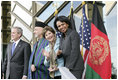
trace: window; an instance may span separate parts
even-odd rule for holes
[[[111,55],[112,59],[111,59],[113,63],[113,64],[117,69],[117,3],[115,6],[109,14],[110,15],[106,16],[106,24],[105,22],[106,25],[105,26],[109,40],[110,44]]]
[[[49,1],[38,1],[36,2],[43,4],[44,5]]]
[[[22,1],[19,0],[18,2],[22,5],[27,9],[30,10],[30,9],[32,5],[32,1],[24,1],[26,0]]]
[[[65,6],[58,14],[58,16],[62,15],[67,16],[69,16],[70,12],[71,4],[71,2]],[[73,10],[75,10],[81,3],[81,1],[73,1]],[[78,20],[78,19],[81,20],[75,16],[74,15],[75,25],[76,23],[76,28],[78,31],[79,29],[77,29],[78,28],[78,23],[79,25]],[[53,26],[54,20],[56,18],[54,18],[47,24],[53,27],[54,25]],[[80,21],[79,20],[79,22],[80,22]]]
[[[30,25],[32,21],[32,17],[21,8],[17,5],[16,6],[13,12],[18,16],[25,22],[30,26]]]
[[[22,28],[23,30],[23,34],[30,42],[32,38],[32,32],[27,29],[24,25],[17,20],[16,21],[13,26],[18,26]]]
[[[57,3],[58,3],[58,7],[56,8],[60,7],[60,5],[65,1],[55,1],[48,6],[48,7],[38,18],[42,20],[42,21],[46,21],[55,11],[55,9],[52,4]]]

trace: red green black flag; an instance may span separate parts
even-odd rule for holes
[[[111,77],[111,54],[110,50],[109,41],[106,30],[105,29],[103,21],[101,17],[96,3],[95,3],[93,7],[94,7],[93,10],[93,14],[91,26],[91,37],[90,48],[88,56],[87,66],[86,73],[86,79],[100,79],[98,78],[105,79],[110,79]]]

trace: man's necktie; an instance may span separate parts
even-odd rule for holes
[[[13,54],[13,53],[15,49],[15,44],[17,43],[13,43],[12,48],[12,56]]]

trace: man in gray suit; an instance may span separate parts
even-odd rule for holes
[[[25,79],[27,78],[28,68],[29,58],[31,53],[31,49],[30,44],[20,39],[22,35],[23,31],[20,27],[13,27],[11,30],[11,38],[13,41],[13,43],[9,43],[7,47],[6,54],[4,62],[2,66],[2,72],[3,76],[6,71],[6,79]]]

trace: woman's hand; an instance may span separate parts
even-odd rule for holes
[[[31,70],[32,72],[36,71],[36,69],[34,64],[31,65]]]
[[[62,52],[62,50],[58,50],[57,52],[57,56],[61,54]]]
[[[2,73],[2,79],[6,79],[4,77],[4,73]]]
[[[58,69],[56,66],[54,67],[53,68],[51,67],[50,66],[48,70],[51,72],[57,71]]]
[[[44,48],[42,51],[43,55],[47,57],[48,59],[50,57],[50,53],[45,51]]]

